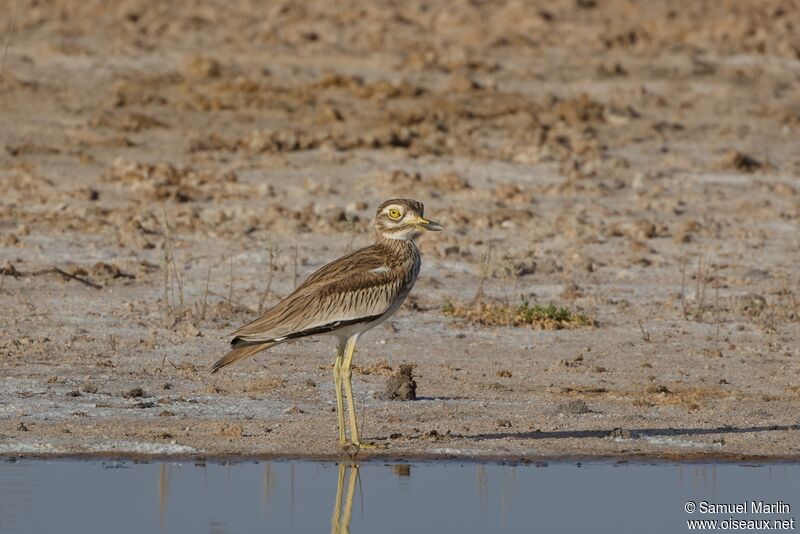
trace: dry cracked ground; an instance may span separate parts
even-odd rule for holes
[[[591,456],[740,458],[800,456],[800,231],[800,3],[776,0],[647,2],[633,0],[335,2],[194,1],[189,5],[142,1],[3,1],[0,102],[0,454],[339,456],[331,365],[336,344],[331,337],[285,345],[211,377],[206,366],[226,352],[229,332],[278,300],[322,264],[370,241],[374,207],[388,197],[416,197],[448,231],[419,238],[424,270],[411,297],[394,319],[361,338],[353,381],[363,433],[389,448],[360,455],[508,458]],[[418,400],[402,402],[381,396],[388,378],[403,364],[412,364]],[[523,311],[548,304],[585,317],[586,321],[526,321]]]

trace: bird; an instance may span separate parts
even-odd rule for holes
[[[443,225],[425,218],[423,203],[410,199],[389,199],[378,207],[373,224],[375,235],[374,243],[350,253],[325,265],[312,274],[290,294],[260,316],[232,333],[231,350],[210,367],[211,373],[280,344],[310,336],[331,335],[339,339],[333,369],[336,394],[339,444],[344,447],[375,448],[375,443],[362,441],[359,434],[352,390],[352,362],[357,341],[362,334],[384,322],[400,308],[417,280],[421,264],[420,252],[413,239],[422,231],[442,231]],[[345,396],[349,415],[350,441],[348,444],[345,428],[344,408]]]

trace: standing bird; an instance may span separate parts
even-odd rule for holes
[[[424,204],[411,199],[393,199],[380,204],[374,222],[376,236],[374,244],[346,255],[320,268],[290,294],[260,317],[235,331],[231,343],[233,350],[211,366],[212,374],[230,364],[287,341],[314,335],[335,335],[338,339],[338,350],[333,369],[337,401],[339,443],[346,445],[343,391],[347,399],[350,424],[350,442],[358,448],[376,446],[360,441],[351,384],[352,363],[356,342],[362,333],[382,323],[397,311],[415,283],[420,270],[420,253],[412,238],[420,230],[443,231],[442,225],[424,218]]]

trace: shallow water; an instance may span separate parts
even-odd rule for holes
[[[441,462],[398,463],[363,462],[358,465],[305,461],[278,461],[200,464],[175,462],[136,463],[129,461],[22,460],[0,462],[0,530],[3,534],[32,533],[182,533],[317,532],[356,533],[461,532],[687,532],[686,519],[761,519],[790,521],[800,509],[800,464],[743,465],[739,464],[615,463],[600,462],[529,465]],[[766,515],[686,513],[686,502],[737,503],[754,500],[786,503],[791,510]]]

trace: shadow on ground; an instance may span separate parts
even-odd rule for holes
[[[712,428],[667,428],[625,429],[617,428],[610,430],[595,430],[535,431],[516,433],[508,432],[475,434],[467,437],[475,440],[512,439],[552,439],[575,438],[604,438],[608,437],[637,438],[652,436],[667,436],[721,434],[733,434],[781,431],[800,430],[800,424],[794,425],[779,425],[744,427],[723,426]]]

